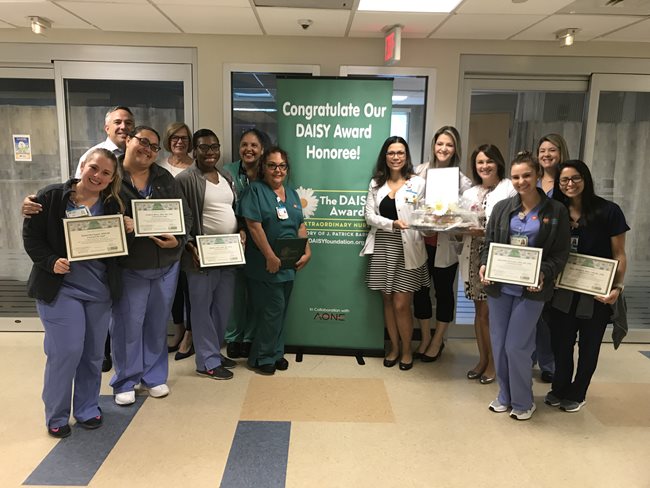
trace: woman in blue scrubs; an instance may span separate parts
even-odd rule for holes
[[[264,154],[258,180],[251,182],[240,203],[239,214],[246,219],[248,239],[245,255],[246,259],[245,271],[251,296],[252,319],[254,324],[254,338],[248,360],[249,366],[261,374],[272,375],[276,370],[287,370],[288,362],[284,357],[284,322],[296,272],[304,267],[312,256],[308,242],[303,254],[295,264],[295,269],[281,269],[281,259],[273,252],[273,245],[278,238],[307,237],[299,196],[295,190],[284,185],[289,171],[288,153],[277,147],[272,147]]]
[[[536,408],[532,390],[531,356],[535,347],[536,325],[544,305],[553,295],[555,279],[566,263],[570,247],[568,213],[565,207],[558,202],[547,197],[543,190],[535,185],[542,171],[537,161],[528,151],[517,154],[511,165],[511,179],[517,195],[497,203],[493,209],[486,231],[484,248],[481,253],[481,264],[479,275],[488,296],[490,335],[499,389],[498,397],[490,403],[489,409],[494,412],[506,412],[511,409],[510,416],[517,420],[529,420]],[[538,284],[526,287],[520,285],[493,283],[484,278],[490,245],[492,242],[525,247],[543,248]]]
[[[102,425],[103,419],[98,403],[101,381],[101,369],[104,353],[104,345],[110,321],[112,300],[117,298],[120,292],[119,273],[115,259],[106,259],[68,262],[62,218],[122,213],[125,207],[119,195],[121,181],[116,158],[113,153],[105,149],[94,149],[87,157],[81,168],[80,180],[72,179],[62,184],[51,185],[41,190],[35,198],[42,211],[25,219],[23,229],[24,248],[34,263],[28,282],[28,295],[37,300],[37,309],[45,330],[44,347],[47,357],[43,393],[48,434],[59,439],[71,435],[69,423],[72,403],[74,417],[79,425],[88,429],[96,429]],[[126,231],[132,231],[133,223],[125,217]]]
[[[114,391],[116,404],[123,406],[135,403],[135,387],[138,383],[149,391],[149,395],[155,398],[162,398],[170,393],[166,383],[168,375],[167,324],[174,298],[177,283],[180,257],[187,238],[183,235],[162,234],[158,236],[132,238],[129,244],[129,255],[119,260],[122,270],[123,292],[121,298],[114,304],[111,328],[112,346],[115,373],[110,383]],[[123,176],[121,196],[127,206],[127,213],[131,212],[131,199],[182,199],[186,231],[192,227],[191,213],[177,182],[169,172],[154,163],[160,149],[158,133],[152,127],[140,126],[127,138],[125,158],[122,166]]]

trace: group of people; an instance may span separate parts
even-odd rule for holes
[[[162,144],[158,132],[150,126],[136,126],[128,107],[115,107],[106,114],[105,129],[109,138],[82,155],[77,175],[62,184],[51,185],[24,199],[24,248],[34,263],[28,284],[29,295],[35,299],[45,332],[46,367],[43,394],[48,434],[58,438],[70,436],[70,410],[80,426],[91,430],[103,425],[99,396],[106,338],[109,330],[114,373],[110,381],[117,405],[126,406],[134,404],[138,385],[156,399],[169,395],[167,324],[176,296],[179,303],[174,317],[176,344],[180,349],[188,335],[183,329],[191,323],[191,342],[185,354],[196,353],[196,374],[215,379],[231,379],[236,362],[220,353],[234,302],[239,304],[237,325],[231,328],[251,344],[247,364],[257,372],[269,375],[290,366],[284,355],[283,325],[296,271],[302,269],[312,256],[308,243],[294,268],[280,268],[280,261],[272,247],[277,238],[307,237],[300,201],[296,192],[285,184],[291,164],[285,151],[276,146],[263,145],[257,130],[244,134],[241,141],[258,138],[255,157],[236,178],[218,168],[221,142],[213,131],[201,128],[192,134],[182,122],[169,126],[163,143],[172,155],[162,164],[155,163]],[[127,256],[68,262],[62,219],[122,213],[128,246]],[[181,199],[186,235],[135,236],[130,201],[144,199]],[[197,235],[239,234],[245,249],[245,265],[241,271],[234,266],[201,267],[196,245]]]
[[[532,388],[532,371],[535,361],[540,365],[543,380],[552,385],[543,402],[568,412],[578,412],[584,404],[588,387],[595,370],[606,325],[625,310],[613,310],[624,288],[626,267],[625,234],[629,229],[619,205],[595,195],[593,179],[586,163],[569,158],[566,142],[559,134],[548,134],[539,140],[536,156],[527,151],[519,152],[510,164],[510,179],[506,175],[506,164],[500,150],[493,144],[480,145],[470,157],[471,180],[460,172],[458,193],[464,204],[481,215],[480,225],[460,232],[422,233],[408,226],[417,203],[425,198],[426,178],[436,177],[430,169],[460,166],[459,133],[454,127],[446,126],[437,131],[432,140],[430,161],[413,168],[408,143],[401,137],[388,137],[379,153],[366,199],[365,218],[370,230],[361,254],[369,256],[366,282],[370,289],[382,292],[385,324],[390,342],[383,365],[409,371],[415,358],[427,363],[439,359],[445,347],[444,335],[454,315],[454,284],[460,256],[461,272],[466,297],[475,303],[475,332],[479,355],[477,364],[467,372],[467,378],[487,385],[497,380],[500,392],[488,408],[494,412],[509,412],[512,419],[529,420],[536,408]],[[538,284],[527,286],[490,282],[485,273],[491,243],[541,248],[542,254]],[[571,252],[618,260],[610,294],[595,296],[555,287],[555,280],[564,267]],[[413,315],[420,321],[422,341],[412,352]],[[436,291],[436,331],[431,334],[431,283]],[[574,347],[579,336],[578,361],[574,364]]]

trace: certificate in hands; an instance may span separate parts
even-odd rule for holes
[[[186,234],[182,200],[180,199],[140,199],[131,201],[135,235],[136,237],[145,236],[159,236],[163,234],[182,235]]]
[[[245,264],[244,250],[242,244],[240,234],[224,234],[222,235],[204,235],[196,236],[196,242],[199,256],[200,266],[205,267],[225,266]]]
[[[485,278],[490,281],[512,284],[524,286],[537,286],[541,269],[542,252],[542,248],[509,245],[505,244],[500,244],[492,242],[490,245],[485,275]]]
[[[608,296],[611,290],[618,264],[617,260],[598,257],[575,253],[569,253],[569,257],[563,270],[558,277],[556,284],[557,287],[595,296]]]
[[[125,229],[122,214],[91,217],[83,217],[68,219],[63,219],[64,230],[68,260],[69,262],[120,256],[128,254]]]
[[[307,238],[277,238],[273,246],[273,250],[275,254],[281,261],[280,269],[294,269],[297,262],[305,252],[307,240]]]

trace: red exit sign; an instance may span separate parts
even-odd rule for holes
[[[401,60],[401,32],[402,26],[396,25],[389,29],[386,33],[384,38],[385,42],[384,61],[385,65],[392,65]]]

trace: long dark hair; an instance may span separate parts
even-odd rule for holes
[[[272,146],[265,150],[259,160],[258,171],[258,179],[262,182],[264,178],[264,174],[266,167],[266,158],[271,154],[275,153],[279,153],[284,161],[287,165],[286,177],[289,178],[290,168],[290,164],[288,154],[286,151],[278,146]]]
[[[581,214],[587,225],[594,224],[600,209],[606,200],[596,195],[592,176],[588,167],[582,160],[569,160],[558,163],[557,172],[554,183],[553,198],[562,203],[568,208],[570,204],[570,198],[563,193],[559,184],[560,175],[564,168],[573,168],[583,177],[583,190],[580,195],[581,205]]]
[[[384,186],[390,174],[390,171],[386,162],[386,156],[389,146],[393,144],[399,143],[403,145],[405,149],[405,163],[400,172],[403,177],[408,178],[414,174],[409,147],[405,139],[399,136],[391,136],[385,140],[379,152],[373,174],[373,179],[378,187]]]
[[[440,128],[434,135],[431,142],[431,151],[430,162],[435,164],[431,167],[436,167],[435,145],[438,138],[442,135],[446,135],[451,138],[454,143],[454,154],[450,160],[449,167],[458,167],[460,163],[461,159],[460,136],[459,132],[455,127],[447,125]]]
[[[496,163],[497,167],[497,174],[500,181],[504,179],[506,170],[505,166],[505,162],[501,152],[500,151],[497,146],[490,144],[484,144],[480,146],[473,152],[470,160],[471,164],[472,178],[475,184],[481,184],[482,180],[476,169],[476,159],[479,153],[484,153],[488,158]]]

